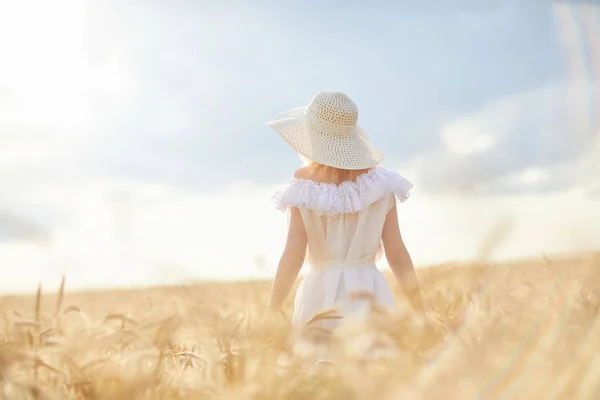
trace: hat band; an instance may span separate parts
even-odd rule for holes
[[[308,126],[312,129],[316,130],[323,133],[329,133],[334,134],[340,136],[351,137],[356,135],[357,131],[357,125],[340,125],[331,123],[323,120],[317,116],[306,107],[305,114],[306,122]]]

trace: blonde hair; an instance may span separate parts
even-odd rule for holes
[[[354,170],[342,169],[324,165],[309,159],[303,158],[305,166],[311,167],[314,171],[319,173],[321,180],[324,182],[339,184],[348,181],[355,181],[358,176],[363,174],[370,169]]]

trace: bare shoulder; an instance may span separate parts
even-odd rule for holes
[[[313,169],[308,166],[305,166],[300,168],[295,171],[293,177],[299,179],[311,179],[313,176]]]

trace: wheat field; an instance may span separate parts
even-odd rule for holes
[[[399,290],[395,288],[401,312],[390,316],[376,309],[369,319],[346,324],[334,335],[314,335],[316,341],[328,340],[337,360],[333,364],[313,363],[310,354],[318,344],[307,342],[291,348],[287,345],[288,326],[283,315],[280,324],[267,331],[256,331],[269,293],[270,282],[208,283],[189,286],[89,292],[70,292],[67,277],[60,288],[40,288],[33,296],[5,296],[0,298],[0,399],[438,399],[600,399],[600,325],[598,317],[600,253],[568,257],[525,261],[511,264],[445,265],[418,270],[422,292],[435,333],[424,337],[420,323]],[[285,316],[291,316],[293,296],[289,297]],[[326,313],[315,319],[330,318]]]

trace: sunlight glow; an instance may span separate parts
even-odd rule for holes
[[[79,127],[93,117],[93,109],[89,95],[93,90],[117,94],[127,90],[128,82],[118,61],[102,65],[93,65],[89,63],[89,48],[86,42],[86,24],[85,3],[77,0],[61,0],[50,2],[34,2],[30,1],[4,2],[0,5],[0,47],[3,51],[3,57],[0,66],[0,88],[9,93],[12,99],[10,112],[0,113],[0,122],[16,124],[25,122],[29,125],[59,125],[63,127]]]

